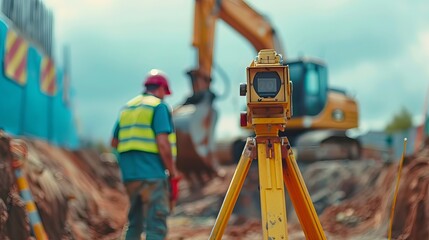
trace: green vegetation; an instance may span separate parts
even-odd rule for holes
[[[389,122],[385,128],[385,132],[391,134],[391,133],[400,132],[407,130],[412,127],[412,116],[410,112],[404,107],[402,107],[400,111],[394,115],[390,122]]]

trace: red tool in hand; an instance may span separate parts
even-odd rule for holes
[[[179,182],[181,179],[181,177],[173,177],[169,179],[170,187],[170,211],[172,211],[173,210],[177,200],[178,200],[179,194]]]
[[[182,179],[179,177],[174,177],[169,179],[170,181],[170,200],[175,201],[177,201],[179,194],[179,185],[178,187],[179,181]]]

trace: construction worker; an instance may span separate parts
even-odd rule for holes
[[[167,217],[171,208],[170,202],[176,201],[178,192],[177,182],[177,174],[174,159],[176,153],[174,128],[170,108],[163,100],[165,96],[171,93],[166,75],[159,70],[154,69],[149,72],[144,82],[145,92],[127,102],[126,106],[121,110],[119,118],[115,128],[112,140],[112,147],[116,148],[119,154],[119,165],[126,190],[130,200],[130,206],[128,214],[128,223],[124,233],[126,240],[140,239],[142,233],[146,232],[146,239],[165,239],[167,232]]]

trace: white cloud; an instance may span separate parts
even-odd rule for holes
[[[309,10],[317,10],[320,14],[324,14],[322,11],[324,10],[337,11],[342,8],[349,6],[353,1],[351,0],[326,0],[322,2],[318,0],[294,1],[269,1],[251,0],[246,1],[252,6],[254,6],[255,10],[259,11],[264,12],[268,15],[269,12],[277,11],[281,11],[294,12],[298,15],[304,11]]]
[[[57,0],[44,0],[45,5],[55,12],[56,21],[60,21],[60,24],[67,22],[80,22],[81,17],[85,15],[96,15],[101,12],[105,13],[109,13],[114,7],[114,0],[78,0],[70,1],[61,0],[63,1]]]
[[[429,32],[423,32],[418,35],[417,42],[411,42],[410,46],[405,48],[406,50],[392,58],[370,59],[358,62],[355,66],[346,68],[331,75],[331,85],[336,86],[340,85],[356,95],[360,111],[360,127],[364,129],[383,129],[394,114],[398,112],[401,107],[406,107],[413,115],[414,123],[418,123],[417,119],[423,114],[424,101],[429,85],[429,71],[427,58],[429,60]]]
[[[342,87],[355,94],[359,101],[361,112],[362,128],[381,128],[403,103],[415,114],[420,113],[423,106],[423,97],[426,92],[429,76],[429,32],[421,31],[414,42],[419,26],[416,21],[427,29],[427,23],[413,4],[407,4],[409,11],[399,11],[396,2],[392,8],[386,8],[386,0],[375,3],[371,1],[331,0],[322,2],[314,0],[306,1],[270,1],[248,0],[256,10],[267,15],[281,35],[287,51],[295,55],[299,52],[323,57],[328,63],[331,85]],[[82,121],[87,126],[92,119],[93,111],[83,111],[85,99],[97,99],[101,104],[109,91],[109,100],[114,104],[120,105],[123,101],[118,99],[128,99],[128,93],[139,89],[141,78],[148,69],[153,67],[162,68],[171,76],[174,95],[167,100],[173,104],[183,101],[190,91],[189,82],[183,72],[196,65],[195,52],[191,47],[193,12],[194,1],[88,0],[45,0],[55,11],[56,20],[55,27],[60,41],[54,41],[59,44],[70,43],[72,52],[72,82],[81,101],[82,112],[87,113]],[[218,93],[226,87],[230,88],[232,96],[218,104],[220,116],[216,130],[218,138],[233,136],[240,133],[238,113],[243,104],[238,95],[238,83],[245,80],[245,69],[255,53],[250,44],[238,34],[231,34],[232,30],[224,24],[219,24],[217,29],[215,56],[218,64],[223,67],[231,79],[230,86],[224,86],[222,81],[214,80],[213,88]],[[94,93],[94,89],[99,91],[99,81],[103,81],[103,91]],[[112,109],[110,119],[115,118],[118,109]],[[110,132],[110,122],[108,128],[101,129],[97,132]],[[103,114],[104,120],[110,113],[106,110]]]
[[[428,62],[429,56],[429,31],[425,29],[426,30],[419,33],[418,34],[417,42],[410,47],[411,58],[422,67],[422,69],[426,71],[426,76],[422,77],[426,77],[426,81],[429,82],[429,60]]]
[[[237,138],[243,136],[248,136],[249,134],[250,133],[240,127],[240,118],[239,114],[234,115],[230,114],[222,117],[217,121],[216,130],[216,138],[221,140],[226,139],[230,139]]]

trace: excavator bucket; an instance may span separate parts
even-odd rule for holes
[[[177,141],[177,152],[176,165],[179,171],[183,174],[186,179],[203,184],[217,175],[216,169],[214,167],[214,129],[217,118],[217,111],[212,107],[213,95],[208,90],[190,98],[182,105],[173,110],[173,119],[176,131]]]

